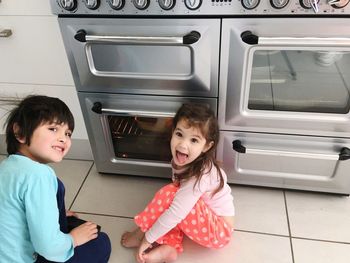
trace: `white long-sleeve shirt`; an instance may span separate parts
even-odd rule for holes
[[[220,183],[218,171],[214,165],[212,165],[212,169],[204,173],[200,181],[194,186],[196,179],[195,177],[180,183],[180,186],[169,208],[163,213],[149,230],[145,233],[145,237],[148,242],[153,243],[159,238],[167,233],[185,218],[200,198],[214,211],[217,216],[235,216],[235,211],[233,201],[233,197],[231,193],[231,189],[227,183],[227,177],[224,171],[221,168],[221,172],[224,179],[224,187],[212,197],[212,192],[216,190]],[[175,181],[174,174],[182,172],[173,168],[173,175],[172,180]]]

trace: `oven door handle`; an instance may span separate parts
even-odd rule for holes
[[[74,38],[80,42],[101,43],[108,43],[129,44],[134,44],[139,45],[143,44],[160,45],[190,45],[195,43],[199,41],[201,34],[197,31],[192,31],[184,36],[180,37],[171,37],[149,36],[117,36],[95,35],[88,35],[86,31],[80,28],[75,34]]]
[[[127,110],[121,110],[115,109],[103,108],[101,102],[95,102],[92,107],[91,110],[96,113],[99,114],[111,114],[121,116],[128,116],[149,117],[157,117],[172,118],[175,116],[175,112],[167,112],[147,111]]]
[[[341,161],[350,159],[350,149],[346,147],[344,147],[341,149],[339,154],[323,154],[313,153],[297,152],[281,151],[269,150],[259,149],[255,149],[253,148],[249,149],[244,146],[240,140],[236,140],[232,142],[233,151],[234,150],[239,153],[258,154],[262,155],[279,156],[289,157],[310,158],[328,160],[337,160]]]
[[[307,37],[260,37],[254,34],[250,31],[245,31],[241,33],[241,38],[244,43],[251,45],[279,46],[283,45],[294,46],[304,46],[311,47],[309,46],[328,47],[350,47],[350,38],[329,38]]]

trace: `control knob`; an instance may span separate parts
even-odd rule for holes
[[[125,0],[108,0],[108,2],[111,8],[115,10],[119,10],[123,8],[125,3]]]
[[[195,10],[199,8],[202,4],[202,0],[186,0],[184,1],[187,8],[191,10]]]
[[[99,4],[99,0],[86,0],[84,1],[87,8],[92,10],[97,9],[100,3]]]
[[[312,8],[316,14],[319,10],[319,6],[318,5],[320,0],[299,0],[301,6],[306,9],[310,9]]]
[[[175,0],[158,0],[159,5],[162,9],[167,10],[168,10],[172,9],[175,5]]]
[[[149,5],[150,1],[149,3],[149,0],[133,0],[133,3],[136,8],[140,10],[142,10],[146,9]]]
[[[280,9],[284,8],[289,2],[289,0],[270,0],[271,5],[273,8]]]
[[[72,10],[76,9],[77,5],[77,1],[75,0],[60,0],[60,3],[61,7],[68,11],[72,11]]]
[[[350,0],[328,0],[328,4],[335,8],[344,8],[350,1]]]
[[[260,0],[242,0],[241,2],[243,7],[246,9],[248,9],[248,10],[256,8],[260,3]]]

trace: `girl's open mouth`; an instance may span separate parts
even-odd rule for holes
[[[176,157],[178,161],[180,164],[184,164],[188,158],[188,155],[180,152],[178,151],[176,151]]]

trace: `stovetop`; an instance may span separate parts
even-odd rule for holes
[[[304,16],[329,16],[350,15],[350,0],[156,0],[60,0],[50,0],[53,13],[62,16],[66,15],[73,16],[77,15],[108,16],[196,16],[208,16],[219,17],[242,16],[296,16],[300,15]]]

